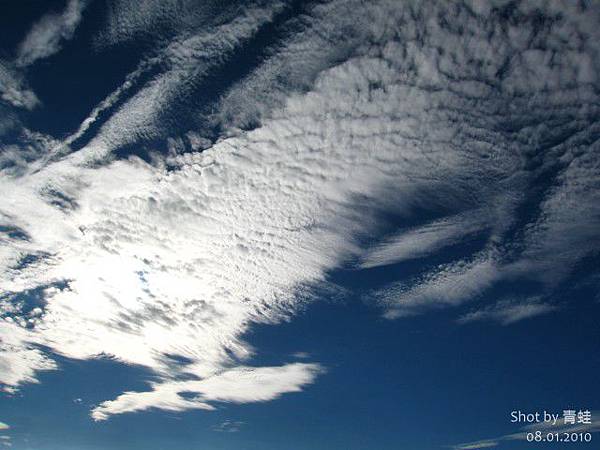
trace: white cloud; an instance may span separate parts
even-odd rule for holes
[[[57,368],[56,363],[49,358],[39,349],[26,340],[26,333],[19,322],[11,317],[5,317],[5,319],[0,321],[0,382],[4,384],[0,386],[3,391],[10,393],[14,391],[15,386],[21,383],[37,383],[36,373],[40,371],[53,370]]]
[[[10,429],[10,426],[2,422],[0,422],[0,430],[5,430]]]
[[[0,61],[0,93],[2,100],[17,108],[22,108],[30,110],[34,108],[40,104],[39,100],[33,91],[27,87],[25,82],[18,72],[12,69],[6,62]]]
[[[158,408],[171,411],[180,411],[188,409],[215,409],[211,402],[226,402],[239,403],[262,402],[272,400],[285,393],[300,392],[304,386],[313,382],[316,376],[322,369],[319,365],[294,363],[277,367],[237,367],[198,381],[172,381],[153,385],[153,391],[147,392],[128,392],[119,396],[115,400],[102,403],[92,411],[92,417],[96,420],[105,420],[111,415],[154,408]]]
[[[556,150],[562,153],[560,162],[565,165],[557,177],[557,184],[550,189],[547,195],[540,205],[541,212],[537,221],[529,227],[525,236],[526,246],[522,259],[514,263],[509,269],[518,272],[522,272],[551,285],[561,281],[570,274],[575,264],[586,256],[600,254],[600,229],[598,225],[600,217],[600,169],[598,163],[600,159],[600,144],[597,140],[590,145],[587,141],[589,134],[583,133],[574,136],[565,142],[560,144]]]
[[[31,65],[36,61],[47,57],[59,52],[64,41],[72,38],[81,20],[83,11],[87,5],[87,0],[69,0],[64,11],[60,14],[54,13],[49,13],[43,16],[39,21],[35,23],[19,46],[16,64],[22,67]]]
[[[45,289],[45,310],[33,329],[23,331],[29,343],[45,345],[68,357],[84,359],[107,353],[124,362],[150,367],[170,384],[172,378],[185,373],[203,378],[210,377],[232,363],[231,353],[242,359],[250,356],[253,350],[238,339],[252,322],[275,322],[291,312],[309,293],[304,287],[323,281],[326,271],[338,265],[356,247],[348,236],[359,223],[351,199],[357,188],[375,199],[382,177],[370,177],[375,169],[363,163],[371,157],[366,153],[344,155],[338,151],[335,139],[312,137],[309,131],[324,126],[319,117],[302,117],[316,97],[299,96],[280,119],[243,137],[229,139],[202,153],[181,156],[177,161],[180,169],[170,172],[135,161],[115,162],[100,169],[78,165],[95,152],[86,149],[35,172],[13,179],[6,177],[1,181],[6,200],[1,206],[6,222],[23,230],[30,240],[9,240],[2,258],[5,269],[2,281],[3,291],[17,292],[67,279],[69,287]],[[75,210],[56,208],[50,201],[53,191],[74,199],[78,206]],[[22,255],[36,251],[52,256],[24,268],[17,266]],[[165,356],[181,355],[194,363],[173,369]],[[161,391],[144,396],[168,408],[170,403],[159,402]],[[282,141],[296,149],[293,154],[274,145]],[[360,187],[350,183],[353,173],[365,181]],[[379,153],[381,158],[393,158],[393,149]],[[331,121],[332,126],[341,126],[340,134],[348,124]],[[26,380],[4,379],[12,385]],[[294,132],[300,125],[308,134]]]
[[[390,319],[418,314],[430,309],[451,306],[458,306],[480,295],[497,281],[500,276],[495,262],[489,255],[481,254],[471,261],[461,261],[441,266],[416,279],[398,282],[370,294],[378,303],[386,308],[385,316]]]
[[[518,432],[488,439],[481,440],[467,443],[463,443],[449,446],[451,448],[457,450],[466,450],[495,447],[504,442],[517,441],[527,441],[527,437],[528,433],[539,431],[543,433],[552,433],[556,434],[569,433],[596,433],[600,431],[600,423],[593,421],[589,424],[585,424],[565,425],[563,421],[559,420],[555,425],[550,421],[546,422],[530,424],[522,427]],[[600,413],[596,411],[592,411],[592,417],[597,417]]]
[[[456,445],[451,447],[455,450],[474,450],[495,447],[499,445],[499,441],[489,440],[480,441],[468,443]]]
[[[497,321],[504,325],[508,325],[522,320],[551,312],[556,310],[558,306],[548,303],[544,303],[539,296],[525,299],[519,298],[514,298],[501,300],[494,304],[478,310],[472,311],[459,318],[459,323],[467,323],[476,321],[489,320]]]
[[[490,217],[485,217],[481,210],[460,214],[431,222],[426,225],[402,231],[370,249],[363,255],[359,264],[360,268],[371,268],[395,263],[410,259],[421,258],[439,250],[444,247],[458,243],[469,236],[483,231],[486,227],[490,227]]]
[[[274,110],[283,106],[290,92],[299,92],[310,89],[319,73],[358,53],[357,49],[367,41],[381,38],[392,31],[376,7],[359,16],[346,12],[360,6],[354,1],[338,1],[306,6],[302,20],[295,21],[291,26],[296,31],[281,42],[275,41],[273,45],[276,51],[267,51],[264,59],[252,73],[236,83],[221,97],[216,108],[209,118],[210,122],[221,126],[228,130],[250,127],[259,123]],[[376,30],[372,26],[373,22],[378,24]]]
[[[89,146],[99,149],[99,156],[103,155],[107,150],[134,143],[140,139],[149,139],[165,136],[164,113],[204,78],[209,70],[219,65],[246,40],[252,36],[260,27],[272,20],[275,15],[283,9],[283,4],[276,2],[269,8],[256,7],[242,8],[238,16],[214,26],[204,26],[193,32],[185,28],[153,56],[142,61],[134,71],[127,76],[125,82],[101,102],[82,123],[77,131],[67,138],[62,146],[56,147],[55,152],[64,152],[74,142],[83,136],[93,123],[97,121],[102,113],[110,109],[135,87],[139,89],[117,109],[101,127]],[[151,70],[161,66],[165,68],[143,86],[137,86],[140,78]]]
[[[209,0],[200,3],[193,0],[140,0],[134,4],[127,0],[109,0],[107,4],[107,14],[106,21],[100,33],[96,36],[95,43],[100,48],[130,41],[134,39],[154,40],[159,41],[168,39],[182,32],[186,32],[211,23],[211,19],[215,22],[224,22],[231,17],[231,12],[226,3]]]

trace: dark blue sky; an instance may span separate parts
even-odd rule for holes
[[[327,367],[327,373],[302,393],[285,396],[275,402],[252,405],[222,405],[214,412],[192,411],[184,413],[150,412],[116,417],[107,422],[95,423],[89,419],[89,406],[126,389],[144,389],[140,381],[151,377],[148,373],[108,361],[84,362],[60,360],[63,371],[42,375],[41,384],[28,386],[22,393],[2,402],[0,412],[6,422],[14,424],[12,431],[14,447],[26,449],[88,449],[103,448],[126,449],[196,448],[219,449],[395,449],[400,448],[429,449],[517,432],[519,427],[509,422],[512,410],[561,412],[569,407],[598,409],[597,378],[600,362],[597,350],[600,340],[598,324],[598,305],[591,300],[592,291],[584,288],[577,296],[578,307],[507,327],[485,324],[455,325],[450,314],[440,313],[425,317],[394,321],[382,320],[377,311],[363,304],[353,296],[333,302],[326,299],[314,304],[288,324],[259,327],[246,338],[261,350],[252,362],[258,366],[293,361],[292,354],[302,349]],[[243,422],[238,432],[217,432],[212,429],[225,421]],[[532,444],[508,443],[505,448],[528,449]]]

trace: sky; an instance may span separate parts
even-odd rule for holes
[[[593,1],[332,1],[28,0],[3,2],[0,9],[0,446],[17,450],[116,449],[368,449],[591,448],[600,437],[600,314],[600,4]],[[590,435],[591,443],[526,442],[534,432]],[[510,422],[513,412],[560,414],[557,424]],[[591,419],[564,424],[564,410],[591,414]]]

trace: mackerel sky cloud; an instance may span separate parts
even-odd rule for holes
[[[147,371],[143,389],[127,387],[87,409],[93,421],[110,421],[113,416],[149,412],[215,411],[223,404],[263,403],[310,389],[329,373],[329,367],[307,348],[274,364],[259,365],[255,358],[262,351],[246,338],[256,327],[289,323],[326,290],[338,290],[333,274],[340,270],[362,275],[400,269],[357,292],[362,302],[387,321],[444,311],[453,314],[452,323],[465,327],[494,323],[508,326],[575,307],[557,293],[574,280],[598,286],[593,270],[578,270],[596,258],[600,249],[600,57],[600,8],[595,2],[417,2],[336,0],[327,2],[258,1],[226,4],[145,0],[139,7],[122,0],[109,1],[99,20],[98,3],[70,0],[60,8],[40,14],[0,65],[0,374],[2,390],[13,395],[42,380],[42,373],[62,370],[60,360],[92,361],[105,358]],[[81,78],[73,49],[80,40],[98,64],[124,45],[133,48],[128,68],[90,94],[69,127],[44,130],[40,114],[57,115],[58,108],[39,82],[46,68],[71,63],[74,68],[63,75],[75,83],[101,82]],[[80,101],[63,92],[65,103]]]

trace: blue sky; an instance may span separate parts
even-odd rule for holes
[[[575,431],[597,435],[599,354],[600,144],[598,5],[593,2],[415,2],[334,0],[325,2],[248,1],[240,2],[71,0],[46,2],[7,2],[0,17],[0,446],[18,449],[387,449],[564,448],[525,441],[527,431]],[[511,411],[562,413],[566,409],[591,411],[595,421],[565,428],[510,423]]]
[[[327,366],[329,372],[302,393],[291,394],[269,404],[223,405],[215,412],[166,413],[157,411],[115,417],[106,422],[95,423],[88,418],[90,406],[125,389],[144,389],[141,381],[149,376],[144,371],[123,367],[109,361],[81,362],[61,360],[62,371],[42,375],[41,384],[29,386],[22,394],[2,401],[2,417],[14,426],[11,433],[15,448],[61,449],[66,448],[182,448],[257,449],[266,448],[323,449],[402,448],[429,449],[517,432],[518,426],[509,422],[511,410],[535,411],[545,409],[558,412],[571,405],[597,408],[596,381],[600,363],[596,350],[599,339],[597,321],[598,307],[585,299],[590,292],[583,291],[578,299],[582,307],[506,327],[495,325],[456,326],[449,314],[442,313],[429,317],[397,322],[382,320],[376,312],[351,297],[340,302],[323,301],[310,307],[291,322],[276,326],[260,326],[248,339],[262,350],[252,362],[258,365],[279,363],[293,360],[297,349],[303,349]],[[237,432],[215,431],[225,422],[241,423]],[[529,448],[532,444],[510,443],[503,448]]]

